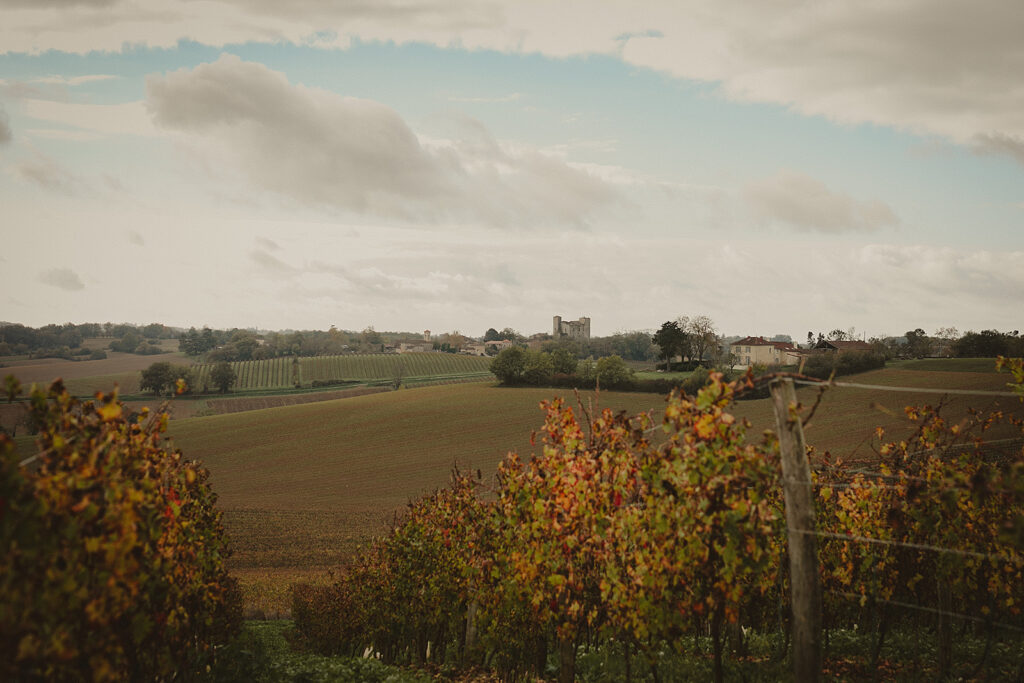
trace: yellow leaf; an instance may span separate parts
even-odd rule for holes
[[[122,409],[119,403],[111,402],[100,407],[98,411],[102,420],[109,421],[119,418],[122,413]]]

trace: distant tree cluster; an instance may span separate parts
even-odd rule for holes
[[[666,321],[650,340],[659,350],[659,357],[665,360],[668,370],[673,358],[680,357],[684,363],[689,362],[697,364],[715,360],[718,354],[718,339],[714,322],[709,316],[702,315],[691,318],[683,316],[671,321]]]
[[[200,330],[193,328],[179,335],[179,349],[190,356],[204,356],[207,362],[261,360],[280,357],[334,355],[349,353],[380,353],[388,343],[409,337],[411,333],[378,332],[371,326],[359,332],[344,331],[332,326],[327,330],[310,330],[279,332],[270,332],[260,335],[253,331],[243,329],[219,330],[207,328]]]
[[[633,372],[621,357],[614,355],[600,358],[596,362],[592,360],[578,361],[568,348],[557,348],[553,352],[528,350],[520,347],[511,347],[501,351],[490,364],[491,372],[505,385],[527,385],[540,386],[549,385],[556,380],[560,383],[579,383],[592,386],[596,383],[608,388],[627,388],[632,383]]]
[[[953,354],[958,357],[985,357],[1008,356],[1019,357],[1024,356],[1024,340],[1016,330],[1006,333],[993,330],[984,330],[980,332],[969,331],[952,344]]]
[[[19,324],[0,325],[0,355],[17,355],[28,354],[32,357],[57,357],[70,359],[89,354],[88,350],[80,348],[85,337],[90,336],[88,332],[93,330],[91,326],[68,323],[61,325],[51,324],[37,329]]]
[[[82,346],[86,338],[113,338],[106,348],[115,351],[148,355],[164,353],[157,340],[173,337],[173,330],[156,322],[145,326],[137,326],[124,323],[116,325],[108,322],[103,324],[95,323],[48,325],[37,329],[18,324],[0,325],[0,355],[19,355],[26,354],[34,358],[52,357],[73,360],[93,360],[105,358],[107,354],[100,348],[89,349]]]

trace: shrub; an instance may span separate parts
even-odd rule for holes
[[[89,360],[98,360],[107,359],[107,354],[105,350],[99,349],[93,349],[89,354]]]
[[[167,424],[166,414],[129,422],[115,393],[83,404],[70,396],[58,380],[46,393],[34,391],[30,400],[30,418],[39,431],[38,452],[31,466],[19,462],[12,440],[0,433],[0,618],[0,679],[11,680],[145,680],[193,677],[213,661],[214,648],[228,641],[240,626],[241,598],[223,563],[228,554],[218,509],[204,469],[164,446],[161,435]]]
[[[596,366],[596,376],[602,386],[613,388],[614,387],[626,387],[630,385],[633,379],[633,371],[626,365],[624,360],[619,355],[613,355],[598,359]]]
[[[342,386],[354,384],[358,384],[359,383],[353,380],[335,379],[325,379],[323,380],[313,380],[310,385],[313,388],[333,386]]]
[[[554,371],[554,365],[552,359],[551,354],[539,351],[527,351],[522,378],[526,383],[534,385],[543,385],[548,383],[552,378]]]
[[[525,351],[518,347],[511,347],[501,351],[490,364],[490,370],[498,379],[501,383],[509,385],[521,381],[525,370],[527,357]]]
[[[171,390],[179,380],[184,382],[186,392],[192,382],[192,374],[189,367],[174,365],[168,362],[157,362],[152,364],[146,369],[141,371],[140,390],[145,391],[151,391],[156,394]]]
[[[803,374],[823,379],[827,379],[834,371],[836,376],[849,375],[885,367],[885,358],[883,354],[871,351],[833,353],[829,352],[810,355],[804,365]]]

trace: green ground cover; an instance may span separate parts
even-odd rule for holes
[[[241,637],[228,649],[215,673],[215,680],[223,681],[375,683],[424,683],[429,680],[465,683],[494,683],[500,679],[484,673],[470,671],[457,676],[446,666],[429,672],[385,665],[374,659],[324,656],[293,650],[287,637],[293,625],[289,620],[246,621]],[[830,631],[824,653],[823,679],[836,681],[923,680],[937,675],[934,637],[925,630],[897,627],[888,636],[876,662],[872,658],[877,635],[870,623],[863,629]],[[1017,640],[996,633],[986,656],[986,637],[969,628],[955,641],[953,658],[957,663],[950,680],[1018,680],[1023,661]],[[792,681],[791,663],[781,654],[781,635],[749,632],[743,640],[744,654],[729,658],[724,663],[726,680],[759,681]],[[656,661],[657,679],[649,662],[634,654],[629,663],[633,681],[691,681],[712,680],[711,638],[699,638],[688,642],[685,651],[674,654],[667,645]],[[582,683],[616,683],[626,680],[626,663],[622,648],[613,645],[600,648],[580,647],[575,677]],[[547,678],[557,677],[557,657],[553,654],[548,657]]]

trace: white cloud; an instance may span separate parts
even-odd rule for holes
[[[136,43],[173,48],[181,38],[212,45],[282,41],[345,48],[352,38],[527,53],[537,52],[556,57],[592,54],[616,55],[630,64],[661,70],[677,77],[721,84],[721,92],[734,99],[781,104],[807,115],[821,115],[843,123],[867,123],[904,128],[969,144],[979,135],[1004,135],[1024,139],[1024,80],[1023,4],[1012,0],[998,0],[979,7],[971,3],[940,3],[925,0],[807,3],[788,0],[772,3],[678,1],[626,3],[571,0],[555,4],[538,0],[449,3],[394,1],[342,3],[325,0],[282,3],[271,0],[213,0],[191,3],[163,0],[140,3],[99,0],[37,3],[21,0],[6,12],[0,31],[0,44],[8,52],[119,50]]]
[[[61,102],[41,99],[24,99],[23,104],[24,114],[30,118],[64,125],[98,134],[114,136],[123,134],[143,136],[150,136],[157,134],[141,101],[116,104],[96,104]]]
[[[53,268],[40,273],[38,277],[38,281],[44,284],[68,291],[78,291],[84,289],[85,286],[78,274],[68,268]]]
[[[1024,137],[1017,137],[1000,133],[975,136],[974,147],[977,152],[984,154],[998,154],[1008,156],[1024,166]]]
[[[71,87],[94,82],[116,79],[119,76],[107,74],[88,74],[85,75],[70,77],[59,75],[54,75],[33,79],[32,82],[57,85],[71,86]]]
[[[791,171],[780,171],[777,175],[747,185],[744,189],[743,196],[757,217],[771,221],[779,221],[799,230],[834,234],[848,232],[870,232],[879,228],[898,224],[899,219],[888,205],[878,200],[858,200],[846,194],[831,190],[823,183],[804,174]]]
[[[477,123],[473,139],[421,141],[396,111],[376,102],[348,97],[289,83],[281,72],[225,54],[216,62],[147,79],[147,105],[157,126],[199,139],[258,186],[306,204],[332,207],[357,213],[402,219],[419,223],[445,220],[481,222],[497,226],[561,223],[582,224],[617,198],[609,184],[556,158],[531,149],[506,149]]]

